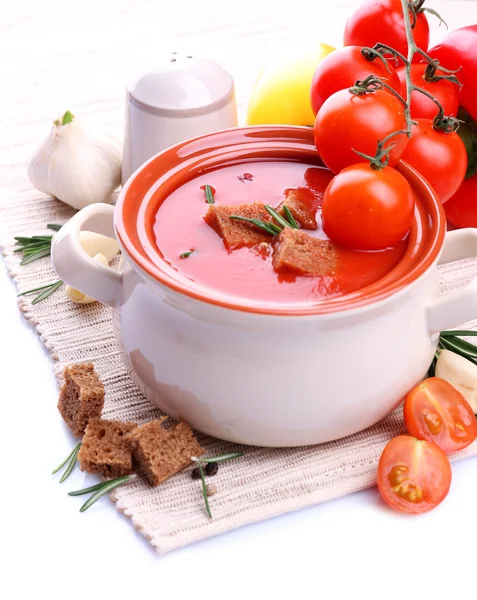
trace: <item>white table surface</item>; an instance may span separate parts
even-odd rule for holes
[[[78,513],[82,500],[67,497],[66,490],[81,488],[88,478],[77,470],[63,486],[49,474],[72,447],[72,440],[61,423],[56,408],[57,393],[51,363],[33,330],[24,320],[16,305],[16,292],[0,260],[0,384],[1,414],[0,455],[3,459],[0,500],[1,528],[0,597],[10,600],[29,598],[140,598],[252,598],[340,599],[363,595],[369,599],[475,597],[475,543],[477,499],[477,458],[453,466],[453,486],[443,505],[427,515],[412,518],[392,512],[383,505],[375,489],[259,523],[195,544],[160,558],[127,521],[106,498],[85,514]],[[7,101],[2,108],[2,119],[18,117],[19,141],[27,146],[29,126],[43,133],[50,114],[44,108],[45,122],[38,122],[38,104],[57,111],[79,90],[84,89],[85,105],[122,73],[104,36],[108,12],[117,42],[118,28],[135,23],[135,43],[139,44],[138,24],[151,27],[148,10],[158,10],[157,28],[161,28],[160,14],[173,19],[174,3],[120,0],[117,4],[87,1],[68,3],[7,2],[7,17],[0,26],[4,55],[2,68],[8,76],[20,79],[26,74],[35,81],[35,97],[21,86],[7,86]],[[316,19],[317,37],[330,29],[327,19],[333,11],[342,16],[353,0],[339,1],[327,10],[321,1],[292,3],[278,15],[280,23],[271,28],[269,14],[276,16],[276,9],[244,0],[242,13],[237,3],[212,2],[219,13],[208,12],[207,21],[196,24],[211,42],[215,32],[232,64],[234,55],[221,22],[237,24],[238,15],[246,15],[237,25],[260,48],[267,32],[284,39],[288,27],[295,38],[300,36],[299,22],[311,32],[310,18]],[[115,63],[117,72],[105,71],[95,90],[85,86],[85,70],[53,86],[56,74],[77,69],[83,54],[71,50],[88,29],[77,24],[90,23],[91,36],[87,43],[105,59],[100,68]],[[477,17],[477,3],[447,0],[434,2],[454,27],[468,23],[470,15]],[[11,169],[26,158],[20,143],[15,143],[2,163],[4,183],[13,191],[26,184],[23,174],[10,177]],[[182,5],[187,32],[208,3],[195,2],[193,10]],[[255,76],[244,68],[237,90]],[[117,52],[131,41],[124,34],[122,43],[112,47]],[[121,116],[119,109],[107,116],[111,122]],[[223,11],[231,10],[229,22]],[[99,61],[89,59],[90,68]]]

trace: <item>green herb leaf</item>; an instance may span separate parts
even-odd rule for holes
[[[263,221],[259,219],[251,218],[244,217],[239,215],[231,215],[230,218],[232,219],[245,221],[250,223],[261,229],[270,235],[275,236],[283,230],[281,228],[273,223]]]
[[[283,218],[277,211],[270,206],[265,204],[265,208],[270,215],[277,221],[278,225],[284,228],[289,227],[290,227],[290,223]]]
[[[122,480],[125,482],[133,478],[135,476],[127,475],[111,480],[105,481],[89,487],[74,491],[68,493],[69,496],[78,496],[83,495],[101,490],[110,483],[114,481],[115,482]]]
[[[44,257],[50,256],[51,248],[50,246],[47,247],[43,249],[40,249],[32,253],[29,253],[28,256],[21,261],[20,266],[24,266]]]
[[[98,500],[104,495],[110,492],[116,488],[130,480],[133,476],[124,476],[105,482],[99,490],[95,493],[84,503],[80,509],[80,512],[84,512],[94,504]]]
[[[194,250],[190,250],[190,251],[183,252],[179,257],[182,259],[184,259],[188,257],[195,252]]]
[[[50,283],[40,287],[31,289],[18,294],[17,297],[28,295],[36,292],[39,291],[49,288],[59,282],[53,282],[55,283]]]
[[[440,333],[440,336],[443,337],[455,336],[462,337],[467,337],[477,336],[477,331],[459,330],[448,330]]]
[[[290,224],[292,228],[296,228],[297,229],[299,228],[298,224],[294,218],[288,207],[284,203],[283,208],[283,209],[287,219]]]
[[[55,474],[63,468],[72,458],[79,449],[80,445],[81,445],[81,441],[76,445],[71,452],[67,457],[56,469],[52,471],[52,475]]]
[[[204,500],[207,513],[210,519],[211,517],[212,519],[212,514],[211,512],[207,494],[207,486],[206,484],[204,471],[201,462],[197,459],[197,464],[201,477],[202,489],[202,493]]]
[[[214,457],[208,458],[202,458],[198,459],[199,462],[206,463],[216,463],[223,462],[244,456],[244,452],[232,452],[234,453],[230,453]]]
[[[58,282],[53,283],[50,287],[46,289],[40,294],[32,300],[34,301],[30,304],[35,305],[44,300],[54,293],[56,291],[63,285],[63,281],[61,280],[56,281]]]
[[[471,362],[477,365],[477,361],[458,345],[454,343],[451,339],[445,337],[440,339],[440,344],[443,349],[447,349],[453,352],[462,356]]]
[[[58,231],[62,228],[62,225],[58,224],[49,223],[46,227],[51,230]]]
[[[69,110],[65,112],[62,119],[62,125],[65,125],[71,123],[73,120],[74,116]]]
[[[74,469],[76,465],[77,459],[77,455],[79,451],[81,445],[80,441],[75,447],[68,462],[68,465],[59,482],[62,483],[68,478]]]
[[[214,195],[212,189],[210,185],[206,184],[204,187],[204,190],[206,198],[206,202],[209,204],[214,204],[215,202]]]

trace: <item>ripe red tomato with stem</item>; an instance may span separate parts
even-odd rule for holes
[[[470,445],[477,437],[477,419],[472,409],[461,393],[445,380],[435,377],[424,380],[416,385],[406,396],[404,403],[404,421],[409,434],[419,439],[434,442],[447,454],[459,451]]]
[[[416,119],[416,124],[412,124],[412,132],[402,156],[403,160],[407,162],[423,175],[434,189],[442,203],[448,201],[457,191],[464,180],[467,168],[467,154],[464,144],[456,132],[446,133],[435,128],[431,119]]]
[[[462,184],[453,196],[444,204],[444,208],[448,222],[456,228],[471,227],[477,228],[477,173],[471,177],[464,180]]]
[[[439,44],[429,50],[429,54],[433,59],[437,59],[443,67],[450,69],[459,70],[456,74],[462,86],[459,95],[459,104],[465,108],[477,122],[477,24],[455,30],[447,34]]]
[[[384,501],[392,508],[399,511],[409,513],[422,513],[430,511],[442,502],[448,493],[452,477],[450,464],[447,456],[436,444],[405,435],[401,435],[391,440],[384,449],[379,462],[377,474],[377,486]]]
[[[391,167],[384,167],[378,170],[371,167],[370,163],[357,163],[343,170],[331,181],[324,193],[322,207],[322,217],[323,229],[332,242],[357,250],[380,250],[393,246],[405,237],[412,225],[415,201],[410,185],[403,175]]]
[[[357,46],[348,46],[337,50],[328,55],[317,68],[314,74],[311,87],[311,105],[315,116],[327,98],[339,90],[350,88],[358,80],[364,80],[368,75],[372,74],[384,81],[399,93],[401,92],[401,83],[394,67],[387,61],[380,58],[375,54]]]
[[[411,81],[415,85],[430,93],[441,105],[446,116],[456,116],[458,111],[459,91],[459,86],[455,83],[447,79],[441,79],[435,80],[435,77],[444,76],[438,72],[434,75],[430,75],[431,71],[429,64],[411,64]],[[411,101],[410,106],[412,118],[423,118],[432,119],[437,116],[439,109],[437,105],[432,99],[416,90],[411,92]],[[402,86],[400,94],[406,97],[405,67],[396,70]]]
[[[319,155],[328,168],[336,174],[346,167],[359,162],[368,160],[358,155],[357,151],[369,156],[375,156],[378,143],[393,132],[407,129],[403,103],[384,88],[357,94],[345,89],[337,92],[326,100],[317,114],[314,126],[314,138]],[[389,154],[389,166],[394,166],[401,157],[408,140],[407,134],[403,133],[392,138],[392,148]]]
[[[346,24],[343,41],[343,46],[364,46],[371,47],[379,43],[388,45],[407,57],[408,48],[401,0],[367,0],[361,4],[349,18]],[[426,15],[418,10],[413,29],[413,35],[416,45],[425,52],[429,48],[429,26]],[[423,58],[419,55],[415,55],[412,62],[418,62]],[[415,21],[411,13],[411,22]]]

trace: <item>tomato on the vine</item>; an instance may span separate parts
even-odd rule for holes
[[[447,34],[441,42],[429,51],[431,58],[439,60],[443,67],[450,69],[459,70],[456,74],[462,86],[459,95],[459,104],[465,108],[476,121],[477,118],[477,24],[458,29]]]
[[[358,155],[356,150],[369,156],[375,156],[378,143],[391,133],[407,129],[403,104],[389,92],[383,89],[357,95],[345,89],[337,92],[328,98],[321,107],[316,117],[314,128],[315,143],[321,158],[328,168],[338,174],[342,169],[353,164],[367,160]],[[405,133],[392,137],[391,142],[393,146],[389,154],[389,166],[394,166],[401,157],[408,139]]]
[[[402,155],[402,159],[407,162],[423,175],[431,185],[443,204],[453,196],[459,188],[464,180],[467,168],[467,154],[464,144],[456,132],[445,133],[434,128],[433,121],[426,119],[416,119],[416,123],[412,127],[411,136]]]
[[[323,229],[332,242],[357,250],[380,250],[393,246],[405,237],[411,227],[414,213],[414,196],[410,185],[403,175],[391,167],[386,167],[376,170],[366,163],[358,163],[343,170],[331,181],[324,193],[322,207],[322,215]]]
[[[372,47],[378,43],[386,44],[407,57],[408,48],[401,0],[366,0],[356,10],[347,21],[345,29],[343,42],[344,46],[354,45]],[[429,27],[426,15],[422,12],[417,12],[413,31],[413,35],[416,45],[425,52],[429,44]],[[421,56],[416,54],[412,62],[417,62],[421,61]],[[413,20],[412,13],[410,16]]]
[[[450,464],[446,455],[436,444],[405,435],[401,435],[391,440],[384,449],[379,462],[377,476],[377,485],[383,499],[390,507],[396,510],[409,513],[424,513],[434,508],[444,500],[448,493],[452,477]]]
[[[376,56],[363,54],[363,48],[356,46],[348,46],[337,50],[327,56],[314,72],[311,88],[311,105],[315,116],[327,98],[338,91],[352,86],[358,80],[364,80],[368,75],[372,74],[384,81],[399,93],[401,92],[401,84],[394,67]]]
[[[409,434],[417,438],[433,442],[448,454],[464,449],[477,438],[477,420],[472,409],[461,393],[445,380],[434,377],[425,380],[416,385],[406,396],[404,404],[404,421]]]
[[[417,86],[430,93],[442,105],[445,116],[456,116],[458,110],[459,92],[459,88],[457,84],[451,81],[442,79],[435,81],[425,75],[429,65],[427,64],[413,64],[410,71],[412,83]],[[432,99],[418,91],[413,91],[411,95],[411,117],[432,119],[438,114],[439,110],[437,105]],[[397,72],[402,85],[401,94],[406,99],[406,93],[405,68],[401,67]],[[438,71],[437,76],[442,75]]]
[[[465,179],[460,187],[454,195],[444,204],[444,208],[448,222],[457,228],[472,227],[477,228],[477,172],[472,177]]]

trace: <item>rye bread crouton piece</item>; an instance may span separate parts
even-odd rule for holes
[[[114,478],[132,474],[133,470],[131,450],[125,436],[138,427],[136,423],[111,420],[91,419],[87,426],[78,455],[78,459],[81,470],[94,474],[99,474],[107,478]]]
[[[312,230],[316,230],[318,227],[316,220],[316,215],[317,207],[315,204],[315,198],[310,194],[309,198],[304,192],[298,190],[289,190],[285,199],[276,210],[282,217],[287,218],[283,207],[286,206],[294,218],[303,229]]]
[[[250,223],[243,221],[231,219],[231,215],[236,215],[248,218],[256,218],[269,223],[272,219],[262,203],[255,202],[250,204],[230,205],[210,205],[204,219],[222,238],[227,249],[231,250],[243,247],[250,247],[260,243],[270,241],[271,236]]]
[[[329,241],[315,238],[304,232],[296,229],[286,228],[279,234],[273,257],[273,266],[276,272],[289,271],[293,271],[301,275],[315,276],[331,274],[335,268],[337,259],[336,252],[333,246]]]
[[[144,477],[151,486],[157,486],[190,464],[192,456],[201,456],[205,452],[197,441],[189,425],[184,422],[179,422],[166,429],[161,425],[168,417],[164,417],[160,419],[148,422],[128,434],[127,439],[133,455],[135,471]]]
[[[75,437],[81,437],[83,434],[90,419],[95,418],[100,418],[104,403],[104,387],[93,367],[93,363],[83,363],[81,364],[76,364],[66,367],[64,371],[64,382],[60,392],[58,403],[58,410]]]

